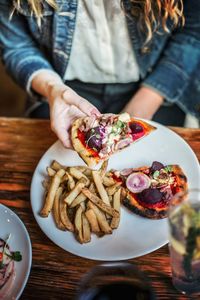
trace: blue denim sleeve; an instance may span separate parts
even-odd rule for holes
[[[28,31],[28,27],[25,20],[23,16],[16,13],[13,16],[11,20],[9,20],[11,10],[10,3],[13,1],[4,1],[0,0],[0,41],[1,57],[7,71],[13,78],[22,88],[27,89],[30,79],[34,73],[42,69],[53,70],[52,66],[46,59],[42,53],[39,49],[35,41],[30,36]]]
[[[173,32],[169,41],[161,58],[158,62],[154,69],[143,82],[143,85],[148,86],[157,91],[167,100],[171,102],[181,102],[181,97],[192,77],[196,73],[198,65],[200,61],[200,1],[192,0],[184,1],[185,8],[184,11],[186,23],[184,27],[180,28]]]

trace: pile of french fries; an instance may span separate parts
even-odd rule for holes
[[[40,212],[41,217],[48,217],[52,211],[57,228],[74,232],[75,236],[80,243],[87,243],[91,241],[91,234],[94,233],[100,237],[106,234],[111,234],[113,230],[119,226],[120,218],[121,183],[114,180],[111,172],[107,172],[108,161],[104,162],[99,170],[92,170],[87,167],[82,166],[76,167],[67,167],[62,165],[56,161],[53,161],[51,165],[47,169],[48,179],[42,182],[46,192],[44,204]]]

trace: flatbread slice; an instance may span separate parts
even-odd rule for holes
[[[119,115],[109,114],[105,114],[98,117],[93,116],[89,117],[81,118],[77,119],[72,125],[71,134],[72,143],[75,150],[82,158],[86,163],[89,167],[93,167],[101,161],[107,160],[112,154],[117,152],[127,147],[131,144],[137,141],[146,136],[157,128],[142,120],[130,117],[128,113],[124,113]]]
[[[135,214],[152,219],[157,219],[166,218],[167,216],[172,197],[177,193],[182,192],[186,193],[188,188],[187,179],[182,169],[179,165],[170,165],[164,166],[157,170],[153,167],[157,164],[163,165],[155,161],[150,168],[146,166],[141,168],[135,169],[127,169],[120,172],[113,172],[114,179],[117,181],[121,180],[123,188],[121,203],[126,207]],[[114,175],[117,174],[118,176]]]

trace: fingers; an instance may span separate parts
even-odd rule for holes
[[[57,136],[62,143],[65,148],[73,149],[73,147],[71,143],[71,139],[69,134],[67,130],[64,128],[59,128],[57,131],[56,129],[54,130]]]
[[[69,108],[68,112],[69,118],[73,121],[78,118],[85,117],[86,115],[85,113],[76,106],[75,105],[71,105]]]
[[[51,127],[52,129],[56,134],[59,139],[62,143],[64,147],[73,149],[72,143],[71,142],[71,138],[70,131],[71,125],[75,119],[82,117],[83,117],[87,116],[75,106],[74,105],[70,105],[64,104],[64,107],[62,108],[61,104],[56,106],[58,107],[51,110]]]
[[[98,116],[101,114],[97,108],[88,101],[80,96],[70,89],[66,89],[63,93],[62,95],[63,99],[67,101],[67,104],[71,105],[75,105],[78,109],[84,113],[89,116],[91,115],[95,115]]]

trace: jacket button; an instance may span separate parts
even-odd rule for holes
[[[150,48],[146,46],[141,49],[141,54],[146,54],[150,52]]]

